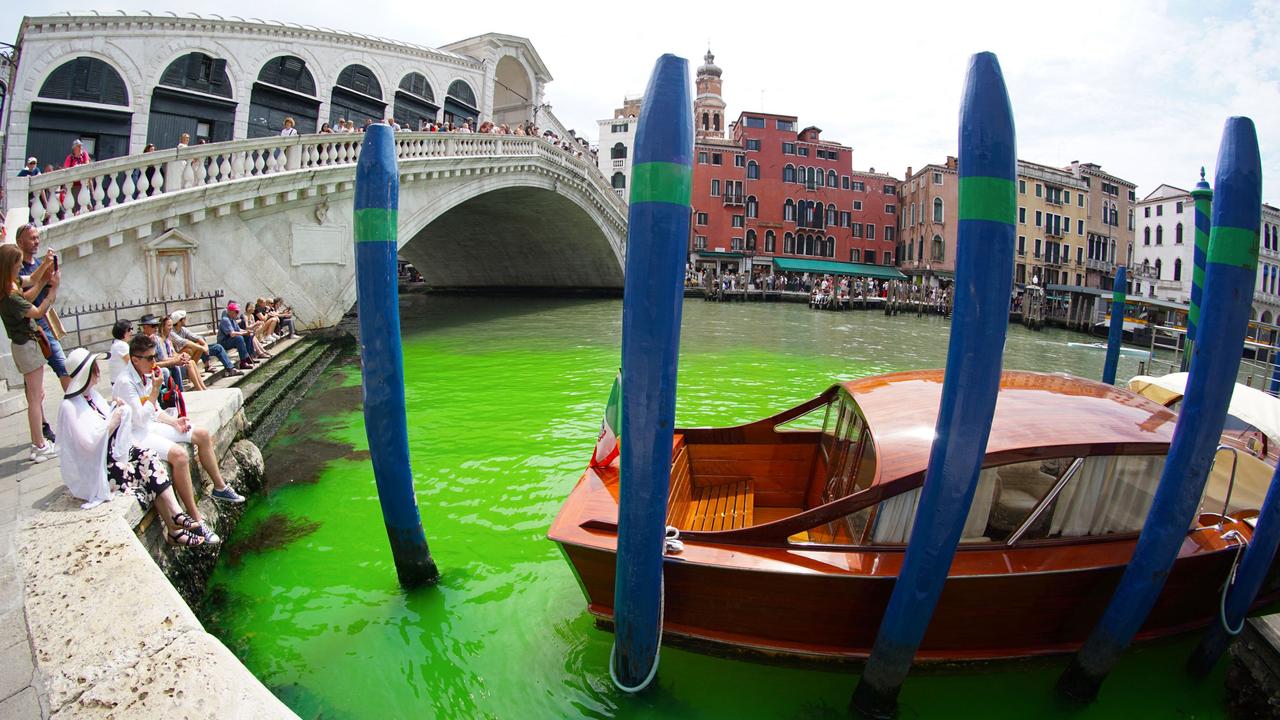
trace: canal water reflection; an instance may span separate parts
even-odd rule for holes
[[[665,647],[656,688],[636,698],[613,690],[606,666],[613,635],[594,627],[574,576],[544,532],[588,460],[619,357],[620,301],[410,297],[402,304],[410,440],[416,487],[429,541],[444,576],[439,587],[406,593],[397,587],[378,506],[359,407],[359,371],[352,363],[331,369],[266,450],[272,493],[254,500],[215,574],[202,613],[207,625],[276,693],[304,718],[608,718],[841,718],[854,685],[856,667],[798,668],[721,658]],[[950,323],[942,318],[886,317],[879,312],[817,313],[801,305],[713,304],[691,299],[684,308],[677,417],[683,425],[735,424],[765,416],[815,395],[836,380],[898,370],[942,366]],[[1224,717],[1222,669],[1201,686],[1185,680],[1181,667],[1194,642],[1185,639],[1145,647],[1127,656],[1094,705],[1080,714],[1055,706],[1051,689],[1065,658],[932,670],[914,673],[901,694],[903,717]],[[1066,346],[1082,336],[1053,329],[1035,333],[1010,326],[1005,367],[1101,376],[1102,352]],[[1119,378],[1137,373],[1137,359],[1121,357]]]

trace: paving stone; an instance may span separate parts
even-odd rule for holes
[[[37,720],[42,717],[42,713],[35,688],[28,687],[0,702],[0,718],[7,720]]]
[[[25,648],[29,643],[25,615],[21,607],[0,614],[0,650],[5,650],[20,642]]]
[[[26,644],[18,643],[0,651],[0,697],[8,697],[31,685],[33,681],[34,667],[29,648]]]

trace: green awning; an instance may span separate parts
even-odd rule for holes
[[[952,271],[934,270],[936,271],[931,271],[933,275],[941,279],[954,280],[954,272]]]
[[[711,258],[718,258],[739,259],[743,257],[743,253],[737,252],[713,251],[701,250],[696,251],[696,253],[700,259]]]
[[[781,271],[819,273],[824,274],[860,276],[885,279],[906,279],[904,275],[895,268],[887,266],[797,258],[782,258],[774,257],[773,262],[777,269]]]

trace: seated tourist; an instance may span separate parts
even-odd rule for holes
[[[181,366],[182,373],[190,382],[194,391],[202,391],[207,389],[196,361],[202,355],[196,347],[188,352],[185,341],[175,345],[172,340],[172,322],[169,316],[161,318],[159,332],[155,338],[159,346],[164,348],[165,354],[170,357],[188,357],[187,362]]]
[[[112,327],[112,333],[113,341],[109,351],[108,362],[108,380],[113,382],[116,378],[127,366],[128,358],[128,343],[134,333],[132,322],[126,319],[118,319]]]
[[[67,357],[70,380],[58,415],[58,429],[63,439],[60,469],[65,486],[73,496],[84,501],[82,508],[89,509],[112,498],[112,487],[133,493],[144,508],[154,504],[166,531],[166,542],[173,545],[194,546],[205,544],[207,536],[217,540],[216,534],[203,528],[200,522],[183,511],[177,502],[167,470],[154,451],[125,443],[117,431],[129,411],[121,401],[106,401],[95,387],[100,373],[97,362],[104,354],[91,354],[83,348],[76,348]]]
[[[239,357],[239,369],[250,369],[255,366],[248,344],[251,340],[251,333],[241,328],[239,323],[240,315],[240,309],[237,303],[229,302],[226,309],[219,318],[217,339],[218,343],[226,348],[236,350]]]
[[[285,305],[282,297],[275,297],[272,301],[272,307],[276,315],[279,319],[279,328],[281,332],[287,331],[287,337],[293,338],[296,334],[295,329],[292,308]],[[421,281],[419,274],[419,281]]]
[[[224,367],[224,375],[229,376],[237,376],[241,374],[229,358],[224,347],[218,343],[210,345],[202,338],[189,331],[186,326],[187,313],[181,310],[173,312],[169,318],[172,324],[172,329],[169,334],[170,342],[177,348],[190,354],[194,357],[203,358],[205,372],[210,370],[211,358],[216,357]]]
[[[249,333],[244,338],[253,359],[267,359],[273,356],[257,341],[257,334],[260,324],[252,315],[254,303],[251,301],[237,317],[235,321],[240,330]]]
[[[148,312],[138,321],[144,335],[151,338],[155,341],[157,349],[157,366],[173,377],[179,388],[183,386],[184,376],[184,369],[187,362],[190,358],[184,354],[171,355],[167,346],[160,341],[160,319]]]
[[[272,308],[264,297],[258,297],[252,306],[252,313],[258,325],[255,335],[259,342],[264,347],[273,343],[277,340],[278,336],[275,331],[279,321]]]
[[[156,362],[156,341],[147,335],[135,335],[130,342],[130,364],[113,385],[113,396],[122,401],[128,409],[130,423],[121,426],[128,443],[151,450],[170,463],[175,486],[183,505],[197,522],[201,520],[195,500],[187,450],[179,443],[190,443],[196,448],[198,462],[214,484],[213,498],[222,502],[241,503],[245,501],[221,476],[210,433],[207,429],[194,427],[186,417],[178,417],[160,409],[157,400],[161,377]]]

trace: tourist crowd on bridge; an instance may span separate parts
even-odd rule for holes
[[[212,482],[211,498],[233,505],[245,501],[221,476],[210,430],[194,425],[186,415],[186,393],[207,390],[206,378],[236,376],[272,356],[268,349],[275,341],[295,335],[293,312],[281,298],[253,297],[243,305],[229,301],[216,322],[216,342],[188,329],[188,313],[180,309],[162,317],[147,313],[135,322],[121,318],[110,328],[113,340],[108,353],[96,353],[80,347],[65,353],[60,343],[60,324],[52,310],[62,279],[53,250],[40,253],[40,227],[30,222],[17,230],[14,244],[0,245],[0,317],[10,342],[12,359],[23,379],[30,439],[29,460],[38,464],[58,457],[65,487],[88,508],[111,499],[116,493],[130,494],[146,507],[156,507],[169,544],[186,547],[218,543],[221,539],[205,522],[197,506],[190,465],[194,458]],[[44,366],[51,368],[64,392],[57,420],[57,434],[44,415]],[[97,388],[104,370],[99,361],[104,360],[109,399]]]

